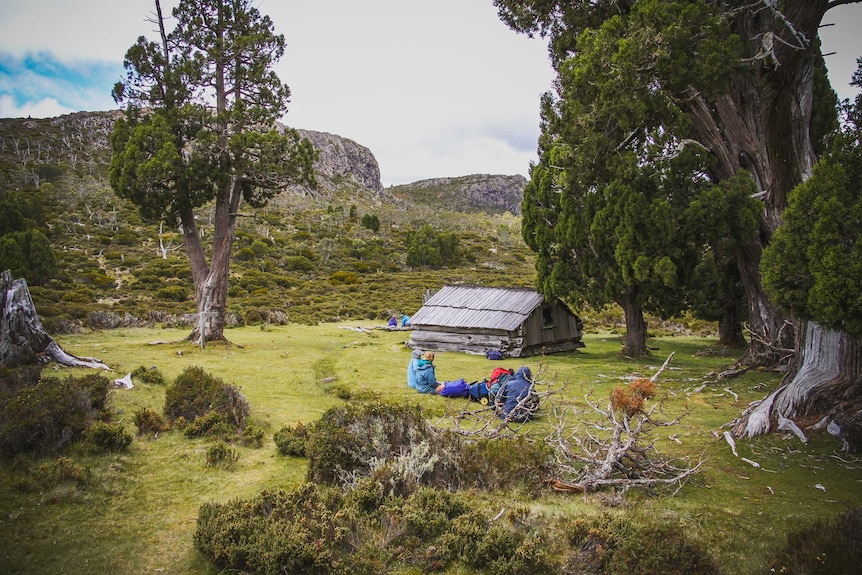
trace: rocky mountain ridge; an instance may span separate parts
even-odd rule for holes
[[[456,211],[470,213],[482,211],[492,214],[505,213],[520,214],[522,195],[527,179],[520,175],[503,175],[475,174],[459,177],[437,178],[422,180],[409,184],[390,187],[386,189],[396,197]]]
[[[434,178],[387,188],[382,185],[379,165],[372,151],[351,139],[335,134],[310,130],[298,129],[302,137],[308,138],[319,152],[319,158],[315,165],[321,192],[332,195],[339,191],[368,197],[374,203],[395,199],[409,203],[418,202],[431,206],[444,205],[454,211],[500,213],[508,211],[515,214],[520,213],[521,196],[526,180],[521,176],[479,174],[466,176]],[[59,176],[65,170],[85,169],[92,175],[106,175],[110,157],[109,138],[114,121],[122,114],[119,110],[105,112],[81,112],[46,119],[23,118],[0,118],[0,185],[9,189],[37,186]],[[309,194],[314,192],[300,188],[293,190]]]

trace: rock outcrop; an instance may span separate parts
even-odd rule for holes
[[[507,211],[513,214],[520,214],[523,191],[527,181],[522,175],[498,175],[478,174],[459,177],[429,179],[392,187],[387,189],[392,195],[409,201],[439,206],[452,211],[472,212],[483,211],[489,213],[503,213]]]
[[[347,180],[373,191],[379,195],[383,193],[379,165],[371,150],[349,139],[330,133],[298,129],[302,137],[309,139],[319,152],[319,159],[315,165],[315,169],[322,186],[326,188],[333,186],[340,181]]]

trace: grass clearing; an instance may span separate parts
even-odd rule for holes
[[[83,490],[62,486],[49,493],[22,491],[20,481],[29,460],[21,459],[0,464],[0,561],[4,572],[25,574],[46,573],[208,574],[217,572],[195,552],[192,541],[199,507],[206,502],[251,498],[264,489],[291,488],[306,481],[306,460],[278,455],[271,435],[283,426],[316,421],[327,408],[343,403],[337,393],[392,402],[420,404],[430,421],[436,422],[453,400],[417,394],[405,385],[409,332],[377,330],[362,333],[345,327],[373,326],[369,323],[245,327],[226,332],[233,346],[209,345],[204,351],[183,341],[186,330],[146,329],[115,330],[60,337],[59,342],[70,353],[98,358],[115,369],[108,377],[121,377],[141,366],[159,368],[169,382],[192,364],[241,389],[251,404],[251,422],[267,431],[262,448],[236,447],[240,459],[230,468],[206,467],[207,439],[187,439],[180,431],[165,432],[157,438],[137,437],[127,452],[108,456],[71,456],[76,463],[91,469],[92,480]],[[631,491],[625,507],[603,508],[597,497],[548,494],[524,503],[550,515],[616,515],[646,524],[660,517],[681,521],[721,564],[724,574],[764,573],[767,558],[783,544],[787,533],[862,504],[862,461],[838,452],[839,444],[829,436],[814,435],[806,446],[795,438],[776,435],[737,443],[738,454],[761,464],[760,470],[733,456],[719,428],[739,415],[749,402],[762,397],[780,382],[779,374],[753,372],[720,383],[707,376],[733,361],[700,337],[668,337],[649,341],[656,349],[648,360],[621,359],[619,337],[605,332],[585,335],[586,348],[577,354],[492,362],[478,355],[437,353],[437,376],[441,381],[463,377],[469,381],[485,377],[498,365],[515,368],[522,364],[566,384],[566,396],[574,401],[588,394],[601,401],[617,383],[635,376],[651,376],[672,351],[675,357],[659,378],[658,393],[669,416],[690,410],[679,425],[656,438],[660,451],[708,459],[704,469],[674,497],[650,497]],[[165,386],[137,383],[132,390],[115,389],[111,403],[116,418],[134,435],[133,413],[142,406],[162,412]],[[543,437],[550,425],[542,417],[526,427],[533,437]],[[500,506],[495,493],[478,496],[477,504]],[[83,370],[58,371],[61,377]]]

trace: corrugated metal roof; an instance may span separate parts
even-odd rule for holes
[[[425,326],[434,326],[456,328],[500,329],[508,331],[513,331],[524,322],[535,309],[541,305],[544,300],[543,296],[532,290],[524,289],[453,286],[446,286],[426,301],[422,308],[412,316],[411,323],[414,327]]]

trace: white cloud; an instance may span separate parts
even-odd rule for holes
[[[8,95],[0,95],[0,117],[17,118],[35,117],[41,118],[58,116],[78,111],[66,108],[52,98],[47,98],[36,101],[28,101],[21,105],[16,104],[13,98]]]

